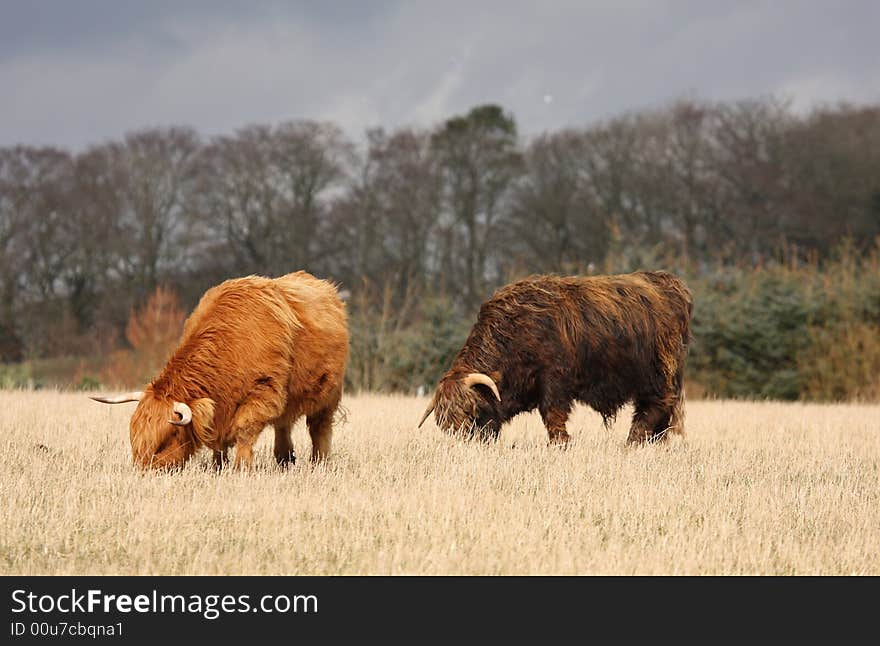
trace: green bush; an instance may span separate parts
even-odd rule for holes
[[[422,386],[430,390],[448,366],[464,342],[471,325],[452,304],[452,300],[444,296],[407,297],[403,303],[395,303],[389,290],[380,293],[365,286],[363,294],[352,304],[350,316],[351,349],[347,379],[349,387],[358,390],[414,393]]]
[[[87,391],[91,391],[100,390],[102,387],[102,382],[96,377],[89,375],[83,375],[76,385],[76,390]]]
[[[880,398],[880,257],[876,251],[862,256],[851,245],[843,244],[830,262],[801,264],[780,261],[757,269],[726,267],[685,277],[695,299],[687,382],[691,392],[723,397],[832,401]],[[347,389],[415,393],[423,386],[429,393],[463,344],[475,319],[463,312],[446,295],[426,293],[394,294],[390,288],[379,289],[365,283],[349,305],[351,344]],[[0,366],[0,388],[37,388],[45,385],[99,390],[100,380],[119,359],[116,352],[105,356],[54,358]],[[621,253],[609,270],[631,270],[634,259]],[[643,267],[676,269],[657,255]],[[118,379],[107,382],[134,387],[142,385]]]
[[[0,363],[0,389],[40,389],[43,385],[42,380],[34,376],[30,363],[24,362],[13,364],[4,364]]]
[[[442,375],[449,367],[453,359],[464,344],[472,324],[453,308],[447,298],[434,298],[428,300],[422,308],[422,320],[420,324],[409,329],[401,339],[400,350],[394,366],[396,375],[394,380],[398,390],[405,392],[412,392],[421,386],[430,393]]]
[[[777,399],[797,399],[801,386],[797,368],[797,358],[807,340],[807,330],[811,307],[804,295],[803,286],[796,280],[780,272],[767,272],[748,275],[721,289],[713,289],[711,284],[697,283],[693,285],[694,295],[693,342],[691,360],[694,377],[711,392],[721,395],[739,397],[750,396]]]
[[[821,268],[816,264],[793,267],[782,264],[751,271],[725,269],[713,276],[689,281],[694,297],[693,341],[690,356],[690,376],[705,392],[724,397],[752,397],[793,400],[798,399],[839,400],[870,396],[875,390],[876,378],[874,352],[878,352],[875,333],[880,323],[880,269],[876,253],[862,258],[845,244],[838,252],[836,259]]]

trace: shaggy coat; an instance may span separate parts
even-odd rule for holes
[[[274,456],[282,464],[295,460],[290,435],[292,423],[305,415],[312,442],[312,460],[320,459],[330,452],[333,417],[341,396],[348,351],[348,337],[345,308],[333,285],[303,272],[298,272],[275,279],[253,276],[229,280],[207,291],[184,325],[182,340],[162,371],[146,389],[129,423],[133,460],[142,466],[162,468],[181,465],[202,445],[214,451],[215,465],[222,466],[229,446],[236,445],[236,466],[252,464],[252,446],[265,426],[271,424],[275,431]],[[172,424],[174,402],[184,402],[191,410],[192,422],[183,426]]]
[[[625,275],[586,277],[533,276],[501,288],[482,305],[477,320],[465,344],[438,385],[427,416],[433,408],[438,425],[445,430],[475,429],[487,437],[497,438],[502,425],[519,413],[538,408],[552,443],[568,441],[566,423],[574,402],[581,402],[600,412],[607,425],[625,403],[633,402],[636,407],[627,441],[637,443],[665,438],[669,432],[683,434],[683,372],[688,346],[692,299],[682,280],[663,272],[638,272]]]

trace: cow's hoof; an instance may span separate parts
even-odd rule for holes
[[[566,432],[558,433],[550,436],[549,441],[549,445],[560,448],[567,448],[571,436]]]
[[[276,456],[277,463],[281,467],[294,466],[296,461],[295,455],[292,451],[282,456]]]

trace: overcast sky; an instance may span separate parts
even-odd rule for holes
[[[729,100],[772,93],[790,98],[797,109],[844,100],[859,103],[880,101],[880,1],[584,1],[484,2],[479,1],[247,2],[185,0],[19,0],[0,0],[0,144],[56,144],[78,149],[145,126],[186,124],[206,134],[228,133],[243,125],[303,118],[334,121],[356,137],[368,126],[432,125],[478,103],[497,102],[513,112],[525,135],[582,124],[627,110],[661,105],[682,96]]]

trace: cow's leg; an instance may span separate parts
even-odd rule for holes
[[[331,447],[333,430],[332,426],[333,418],[341,398],[341,389],[337,388],[332,391],[327,399],[327,404],[313,413],[307,415],[307,426],[312,442],[311,462],[317,462],[329,456]]]
[[[316,462],[322,460],[328,456],[330,452],[332,439],[332,418],[336,407],[331,408],[325,408],[313,414],[307,416],[307,424],[312,443],[311,461]]]
[[[286,420],[278,420],[273,425],[275,430],[274,455],[276,460],[279,465],[284,466],[295,464],[295,457],[294,450],[291,438],[291,423]]]
[[[213,466],[217,471],[221,471],[224,466],[228,463],[228,457],[226,447],[222,450],[213,450]]]
[[[235,439],[236,445],[236,456],[234,466],[238,468],[250,468],[253,463],[253,446],[259,435],[270,421],[278,419],[283,416],[285,399],[282,393],[275,390],[276,381],[270,381],[255,389],[250,397],[240,404],[234,416],[232,426],[232,435]]]
[[[550,444],[560,445],[564,445],[568,443],[570,436],[567,432],[566,425],[569,416],[571,405],[570,403],[565,404],[558,403],[554,404],[542,404],[538,407],[540,413],[549,437]]]
[[[238,470],[245,469],[251,469],[253,465],[253,447],[259,435],[265,427],[265,423],[261,421],[253,421],[243,425],[236,424],[235,435],[236,454],[234,464],[234,468]]]
[[[253,425],[239,429],[236,438],[236,455],[234,463],[234,467],[238,470],[245,469],[250,470],[253,465],[253,446],[265,425],[261,423],[254,423]]]
[[[662,399],[652,398],[641,398],[636,400],[633,418],[627,441],[628,444],[640,444],[648,442],[662,441],[666,439],[673,412],[673,408]]]

